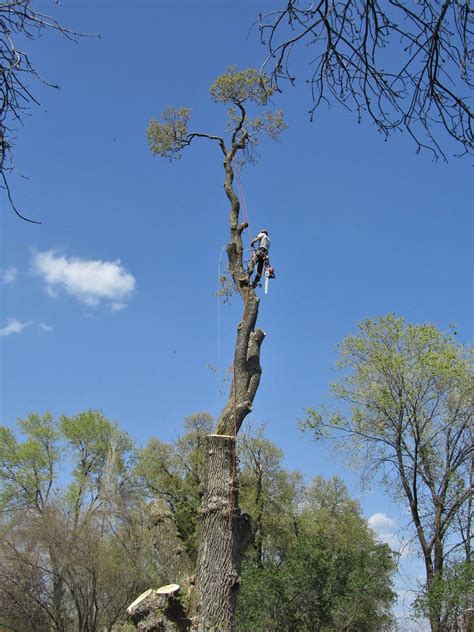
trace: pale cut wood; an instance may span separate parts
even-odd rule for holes
[[[191,622],[188,618],[185,610],[180,600],[177,596],[181,587],[177,584],[169,584],[156,589],[150,589],[141,594],[127,609],[128,614],[135,625],[138,632],[186,632],[190,629]]]
[[[134,608],[138,605],[150,595],[155,591],[151,588],[149,589],[143,593],[132,602],[127,609],[127,611],[130,615]]]
[[[180,590],[180,586],[177,584],[169,584],[161,587],[156,590],[157,595],[158,594],[169,595],[176,595]]]

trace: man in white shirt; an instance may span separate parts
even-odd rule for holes
[[[258,241],[258,247],[254,252],[248,266],[248,271],[249,282],[256,265],[257,266],[256,277],[251,285],[255,288],[258,284],[262,275],[265,263],[268,259],[268,254],[271,241],[268,235],[268,231],[263,228],[260,232],[251,242],[252,248]]]

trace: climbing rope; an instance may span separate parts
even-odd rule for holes
[[[250,234],[250,222],[248,210],[243,186],[240,174],[240,170],[237,162],[235,168],[237,183],[238,195],[243,213],[243,218],[245,223],[247,223],[249,230],[249,236]]]

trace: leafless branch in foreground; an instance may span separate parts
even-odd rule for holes
[[[473,153],[473,113],[469,103],[469,96],[473,86],[472,75],[474,52],[472,41],[474,13],[468,0],[420,0],[413,2],[398,0],[332,0],[287,0],[286,6],[270,13],[260,15],[254,26],[258,25],[261,41],[268,49],[268,56],[261,68],[271,75],[273,85],[280,89],[285,79],[294,85],[296,78],[291,61],[296,62],[295,52],[307,51],[310,71],[306,81],[310,85],[313,103],[310,113],[311,121],[322,102],[328,105],[336,102],[357,113],[359,123],[365,113],[386,138],[393,132],[406,130],[415,143],[419,152],[422,148],[430,150],[435,158],[447,156],[441,146],[445,132],[462,147],[460,155]]]
[[[43,78],[33,64],[22,45],[40,36],[45,32],[56,31],[67,38],[75,41],[79,34],[63,26],[56,19],[32,9],[33,0],[8,0],[0,3],[0,180],[0,187],[5,190],[11,207],[19,218],[37,224],[41,222],[27,218],[18,211],[13,199],[9,183],[9,175],[14,171],[13,152],[15,125],[21,125],[32,104],[39,103],[30,89],[29,82],[32,79],[58,89],[57,85],[50,83]]]

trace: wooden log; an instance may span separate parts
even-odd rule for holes
[[[127,608],[127,612],[133,622],[136,626],[138,632],[185,632],[189,630],[191,622],[186,616],[186,612],[178,597],[180,586],[177,584],[169,584],[156,589],[149,589],[143,593]]]

